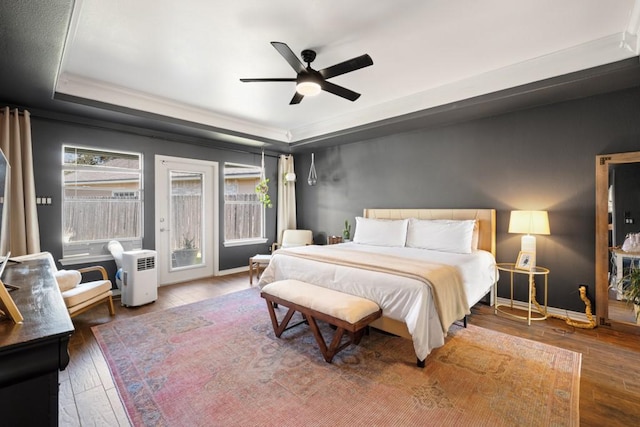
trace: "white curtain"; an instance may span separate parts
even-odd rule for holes
[[[40,252],[40,239],[37,213],[32,150],[30,115],[28,111],[20,112],[16,109],[12,111],[7,106],[0,110],[0,146],[11,167],[10,189],[5,201],[10,206],[9,221],[11,236],[10,249],[13,256],[25,255]]]
[[[295,181],[286,181],[287,174],[294,173],[294,163],[293,156],[280,155],[278,163],[278,201],[277,224],[277,242],[281,243],[283,231],[287,229],[297,229],[296,216]]]

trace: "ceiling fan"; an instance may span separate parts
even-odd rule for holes
[[[296,92],[290,102],[290,105],[300,103],[304,96],[311,96],[316,95],[322,90],[329,92],[346,99],[354,101],[360,97],[360,94],[343,87],[327,81],[327,79],[366,67],[374,64],[371,57],[367,54],[342,62],[318,71],[311,68],[311,63],[315,60],[316,52],[312,50],[306,49],[301,52],[302,60],[307,63],[306,68],[304,65],[292,51],[287,44],[280,42],[270,42],[273,46],[284,58],[291,66],[297,74],[297,78],[241,78],[240,81],[245,82],[296,82]]]

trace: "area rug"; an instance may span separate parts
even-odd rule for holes
[[[331,365],[325,362],[307,325],[301,325],[285,332],[279,340],[274,335],[265,302],[255,288],[184,306],[96,326],[93,332],[104,354],[132,424],[136,426],[412,426],[420,425],[509,426],[579,425],[578,404],[581,354],[477,327],[452,326],[445,345],[430,354],[424,369],[416,368],[412,343],[408,340],[373,331],[356,346],[351,346],[337,355]]]

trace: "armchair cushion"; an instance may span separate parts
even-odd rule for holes
[[[282,239],[282,243],[274,242],[272,245],[272,252],[276,250],[279,247],[284,248],[309,245],[313,245],[313,235],[312,230],[288,229],[283,231]]]
[[[311,230],[296,230],[291,229],[283,231],[283,237],[281,246],[282,248],[300,246],[309,245],[313,244],[313,235]]]
[[[66,305],[71,310],[75,306],[84,302],[90,302],[94,297],[101,296],[106,293],[111,293],[111,282],[108,280],[99,280],[95,281],[82,283],[72,289],[62,292],[62,295]]]
[[[59,288],[61,292],[64,292],[74,288],[79,284],[82,278],[81,273],[76,270],[59,270],[54,273]]]

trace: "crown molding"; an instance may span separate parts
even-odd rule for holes
[[[86,78],[68,73],[63,73],[57,78],[55,93],[77,98],[82,98],[122,107],[129,109],[147,112],[186,121],[205,125],[220,129],[225,129],[247,135],[253,135],[258,136],[262,139],[268,139],[283,142],[290,142],[287,130],[259,125],[248,121],[220,114],[204,109],[196,107],[111,84]]]

